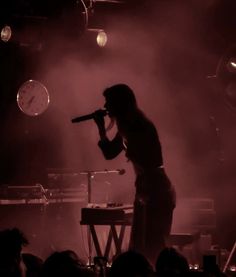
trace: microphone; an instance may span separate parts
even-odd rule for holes
[[[107,111],[105,110],[99,109],[101,110],[98,110],[95,112],[85,115],[74,118],[70,121],[73,123],[78,123],[84,121],[89,120],[94,118],[96,112],[99,112],[101,116],[105,117],[107,115]]]
[[[121,175],[125,174],[126,170],[125,172],[125,169],[119,169],[117,170],[119,175]]]

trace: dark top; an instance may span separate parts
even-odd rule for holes
[[[158,135],[155,127],[153,123],[145,117],[142,113],[138,113],[135,117],[135,119],[130,123],[121,124],[117,123],[118,131],[115,137],[111,140],[107,139],[103,140],[100,140],[98,144],[102,151],[106,159],[114,159],[123,149],[126,153],[126,157],[133,163],[135,171],[137,175],[142,174],[153,169],[163,166],[163,161],[161,147]],[[121,127],[121,125],[126,127]]]
[[[98,144],[102,151],[106,159],[112,159],[118,155],[123,150],[125,151],[127,157],[133,164],[136,175],[135,185],[136,187],[136,195],[138,198],[142,196],[151,203],[164,207],[168,206],[172,209],[175,205],[175,198],[176,198],[174,189],[163,167],[163,161],[161,147],[158,135],[155,127],[153,123],[145,117],[142,113],[138,114],[131,123],[125,122],[125,124],[121,124],[117,122],[118,131],[115,137],[111,140],[107,139],[98,141]]]

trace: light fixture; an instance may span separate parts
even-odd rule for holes
[[[195,271],[199,270],[200,267],[199,264],[189,264],[189,268],[191,271]]]
[[[234,272],[236,272],[236,265],[233,265],[229,266],[229,271]]]
[[[228,71],[232,73],[236,73],[236,57],[230,57],[226,65]]]
[[[107,44],[107,39],[108,41],[107,35],[103,30],[99,30],[97,36],[96,40],[98,45],[98,46],[103,47]]]
[[[1,39],[3,42],[7,42],[11,39],[12,33],[11,27],[7,25],[5,25],[1,30]]]
[[[216,76],[220,83],[223,97],[224,101],[229,108],[236,110],[236,45],[231,45],[227,50],[222,56],[219,61],[217,67],[216,72]]]
[[[101,47],[101,48],[106,46],[107,45],[108,37],[106,33],[103,29],[98,29],[88,28],[87,31],[90,32],[96,33],[96,42],[99,47]]]

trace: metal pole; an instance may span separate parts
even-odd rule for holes
[[[236,249],[236,240],[235,242],[232,249],[226,262],[223,270],[223,273],[225,273],[227,269],[229,264],[231,261],[231,259]]]

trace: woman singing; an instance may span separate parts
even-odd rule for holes
[[[102,151],[106,159],[114,159],[121,151],[125,151],[128,160],[132,162],[136,177],[135,184],[136,190],[134,202],[134,210],[130,241],[130,249],[144,254],[152,264],[155,264],[157,258],[161,250],[165,247],[171,228],[173,211],[175,207],[175,192],[174,188],[166,174],[163,165],[163,160],[160,142],[155,126],[144,114],[138,107],[135,96],[130,87],[125,84],[118,84],[106,89],[103,93],[105,100],[104,106],[107,111],[108,115],[117,126],[118,131],[113,139],[109,140],[106,133],[104,114],[99,111],[95,112],[94,119],[98,127],[100,138],[98,144]]]

